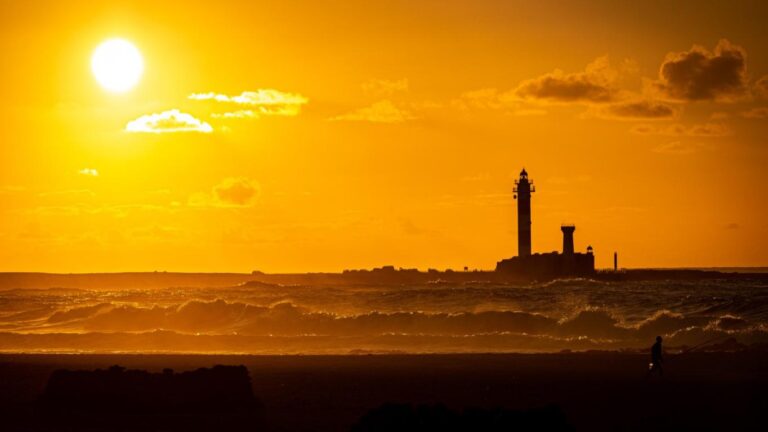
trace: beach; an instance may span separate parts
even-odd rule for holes
[[[107,368],[116,364],[132,369],[159,371],[166,367],[181,371],[216,365],[245,365],[249,370],[254,392],[258,399],[266,430],[301,431],[319,430],[336,431],[349,430],[365,413],[386,403],[442,404],[451,409],[481,408],[532,409],[555,405],[560,409],[575,430],[607,430],[690,429],[694,428],[744,430],[762,417],[768,408],[768,396],[764,391],[768,382],[768,352],[747,351],[743,352],[697,352],[667,356],[664,379],[647,376],[648,355],[614,352],[555,353],[547,354],[503,354],[283,356],[183,355],[75,355],[7,354],[0,356],[0,413],[12,430],[28,429],[35,421],[35,402],[44,390],[48,378],[55,369],[86,369]]]

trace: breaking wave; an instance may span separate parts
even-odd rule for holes
[[[291,353],[398,352],[480,352],[581,350],[588,349],[635,349],[647,347],[656,335],[663,335],[668,346],[683,349],[733,338],[739,346],[768,343],[768,288],[757,281],[604,283],[579,278],[527,286],[512,286],[481,283],[455,284],[428,284],[423,286],[327,287],[252,284],[230,288],[135,290],[17,290],[0,292],[0,351],[81,351]]]

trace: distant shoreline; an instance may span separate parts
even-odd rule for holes
[[[219,287],[281,285],[318,285],[402,284],[481,283],[525,283],[546,282],[557,278],[544,278],[536,279],[490,271],[472,271],[396,269],[390,266],[367,270],[348,270],[338,273],[220,273],[156,272],[76,273],[12,272],[0,272],[0,291],[16,289],[145,289],[178,287],[183,288]],[[586,278],[601,281],[678,280],[768,278],[768,267],[750,267],[736,268],[646,268],[611,270],[599,270]]]
[[[0,271],[0,278],[4,275],[45,275],[68,276],[95,275],[133,275],[142,274],[202,275],[219,276],[250,276],[255,274],[272,275],[303,275],[320,274],[337,275],[352,271],[370,271],[375,269],[358,269],[338,271],[279,272],[274,273],[257,271],[248,272],[228,271],[197,272],[191,271],[170,271],[162,270],[132,271],[122,271],[106,272],[102,271],[92,272],[62,272],[40,271]],[[649,270],[656,271],[660,270],[669,271],[682,270],[705,271],[715,271],[725,273],[768,273],[768,266],[718,267],[705,267],[683,266],[681,267],[641,267],[621,268],[620,270],[628,271]],[[456,273],[486,273],[493,272],[493,270],[475,269],[467,271],[449,269]],[[597,268],[597,272],[613,271],[613,268]],[[399,269],[413,270],[427,274],[426,270],[406,268]],[[445,273],[446,269],[438,272]]]

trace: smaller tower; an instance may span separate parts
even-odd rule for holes
[[[617,252],[614,252],[614,272],[617,272],[618,268],[618,256]]]
[[[574,247],[573,234],[575,230],[575,225],[569,224],[564,224],[561,226],[561,230],[563,233],[563,247],[562,251],[563,255],[574,255]]]

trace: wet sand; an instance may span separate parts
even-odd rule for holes
[[[220,364],[247,365],[255,393],[262,403],[264,417],[271,430],[347,430],[367,411],[388,402],[423,404],[441,403],[456,409],[471,407],[526,409],[554,404],[561,408],[576,430],[626,430],[671,429],[744,430],[765,422],[768,415],[768,352],[692,353],[668,357],[663,380],[646,377],[648,357],[644,355],[609,352],[593,353],[521,354],[306,356],[130,355],[0,355],[0,415],[4,424],[21,429],[34,419],[34,401],[42,392],[49,375],[56,369],[87,369],[104,368],[117,364],[130,368],[158,371],[168,367],[181,371]]]

